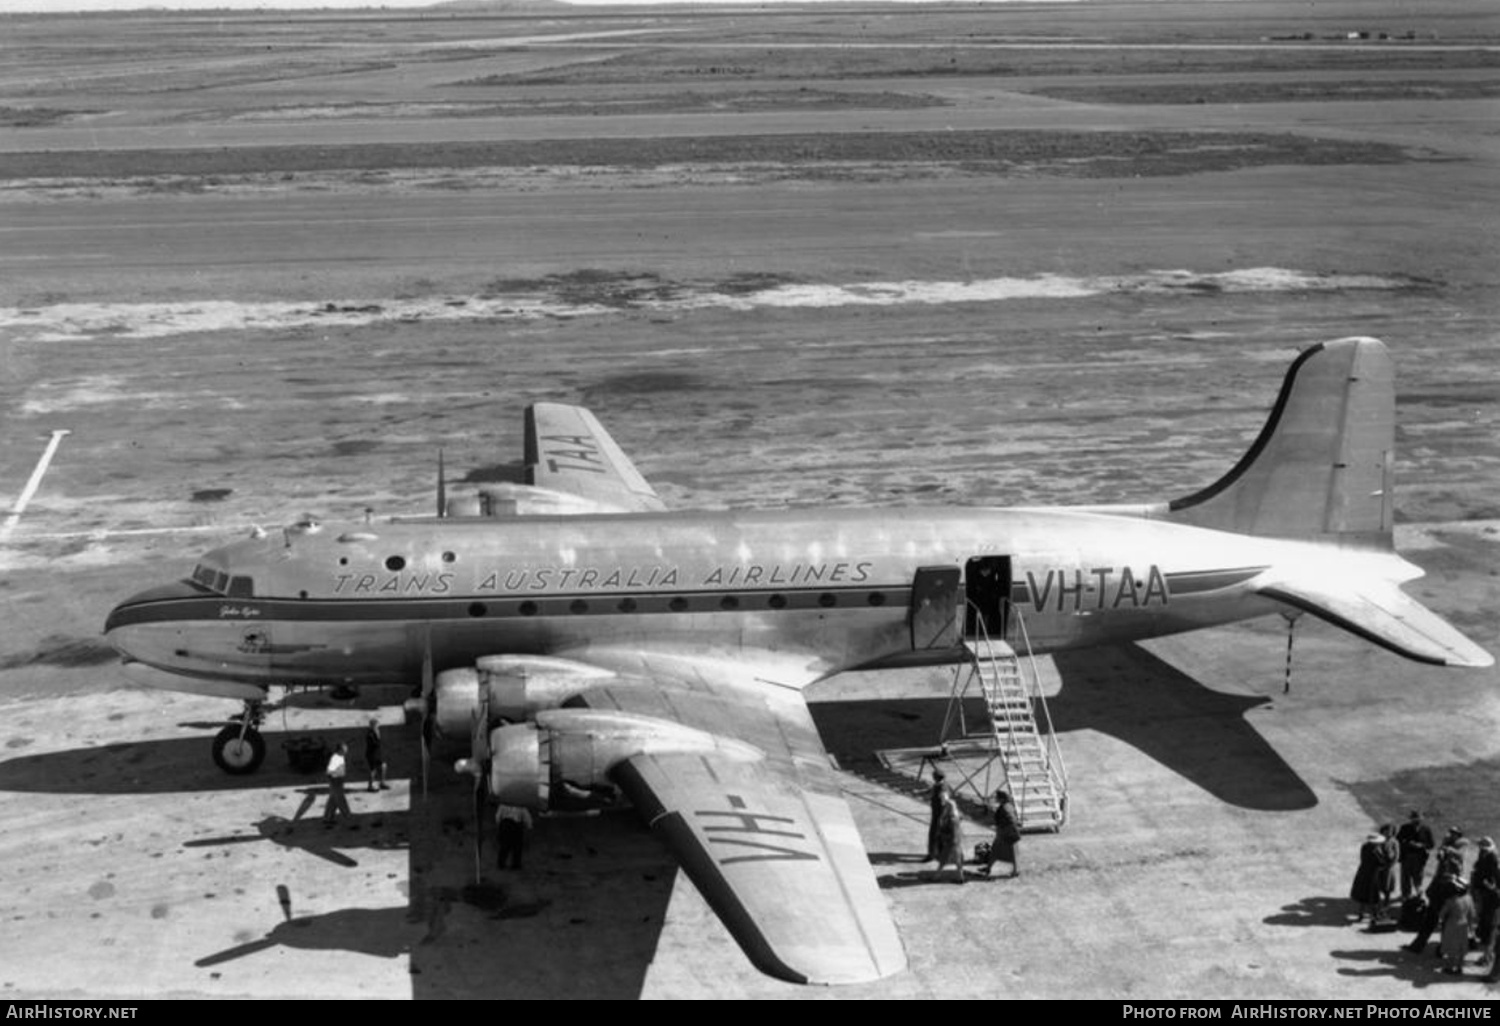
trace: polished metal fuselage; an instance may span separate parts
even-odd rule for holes
[[[106,627],[109,638],[128,658],[187,677],[285,685],[416,683],[429,656],[438,671],[496,653],[577,654],[606,650],[679,651],[729,658],[746,651],[785,668],[790,687],[846,669],[951,653],[916,651],[910,624],[913,580],[921,568],[965,567],[976,557],[1009,557],[1011,601],[1036,652],[1147,638],[1261,615],[1281,608],[1245,586],[1257,573],[1298,545],[1121,515],[1053,509],[917,509],[899,510],[808,510],[561,516],[508,519],[415,519],[349,526],[303,525],[232,544],[204,556],[204,564],[251,580],[250,594],[223,595],[187,581],[138,595],[115,608]]]

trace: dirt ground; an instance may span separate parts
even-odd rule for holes
[[[328,837],[299,820],[318,796],[286,765],[229,783],[208,763],[207,738],[227,703],[129,690],[98,633],[109,607],[142,586],[183,576],[203,548],[309,511],[333,520],[429,510],[439,448],[455,476],[484,481],[516,465],[523,405],[552,398],[587,403],[676,507],[1071,503],[1155,499],[1198,489],[1233,464],[1260,426],[1290,359],[1306,344],[1356,333],[1385,339],[1398,365],[1398,543],[1429,573],[1408,590],[1498,652],[1500,221],[1499,17],[1462,4],[998,5],[991,9],[505,15],[7,17],[0,44],[0,492],[17,502],[51,432],[71,432],[16,524],[1,528],[0,738],[0,916],[0,992],[8,996],[815,996],[756,975],[650,837],[627,821],[549,820],[538,831],[526,875],[473,881],[465,797],[450,773],[423,802],[414,735],[387,709],[401,784],[360,804],[357,828]],[[1473,977],[1450,984],[1385,936],[1355,931],[1344,896],[1364,831],[1415,806],[1476,836],[1497,832],[1498,674],[1420,668],[1304,619],[1290,693],[1282,694],[1285,625],[1272,621],[1045,664],[1074,790],[1068,828],[1024,843],[1032,871],[1014,884],[945,888],[906,858],[921,829],[917,781],[890,777],[874,753],[935,741],[948,684],[940,675],[841,678],[819,686],[817,714],[911,957],[911,971],[851,996],[1492,998]],[[364,712],[312,697],[276,723],[271,738],[354,730]]]

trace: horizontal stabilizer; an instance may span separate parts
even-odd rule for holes
[[[1252,584],[1258,593],[1296,607],[1400,654],[1419,661],[1440,665],[1481,668],[1493,665],[1493,657],[1431,611],[1404,593],[1396,584],[1386,580],[1296,576],[1270,571]]]

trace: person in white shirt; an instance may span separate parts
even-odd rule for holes
[[[323,821],[326,826],[332,826],[340,813],[347,817],[352,814],[345,794],[345,778],[347,770],[347,757],[348,747],[346,743],[339,741],[327,765],[326,772],[329,787],[328,798],[323,815]]]

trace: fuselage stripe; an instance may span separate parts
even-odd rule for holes
[[[358,598],[276,598],[232,599],[220,596],[160,599],[117,608],[110,617],[106,630],[134,624],[179,621],[430,621],[515,618],[667,614],[753,613],[765,615],[788,611],[901,608],[910,604],[909,586],[883,587],[864,585],[859,587],[768,590],[687,591],[622,594],[592,592],[564,594],[392,599]]]

